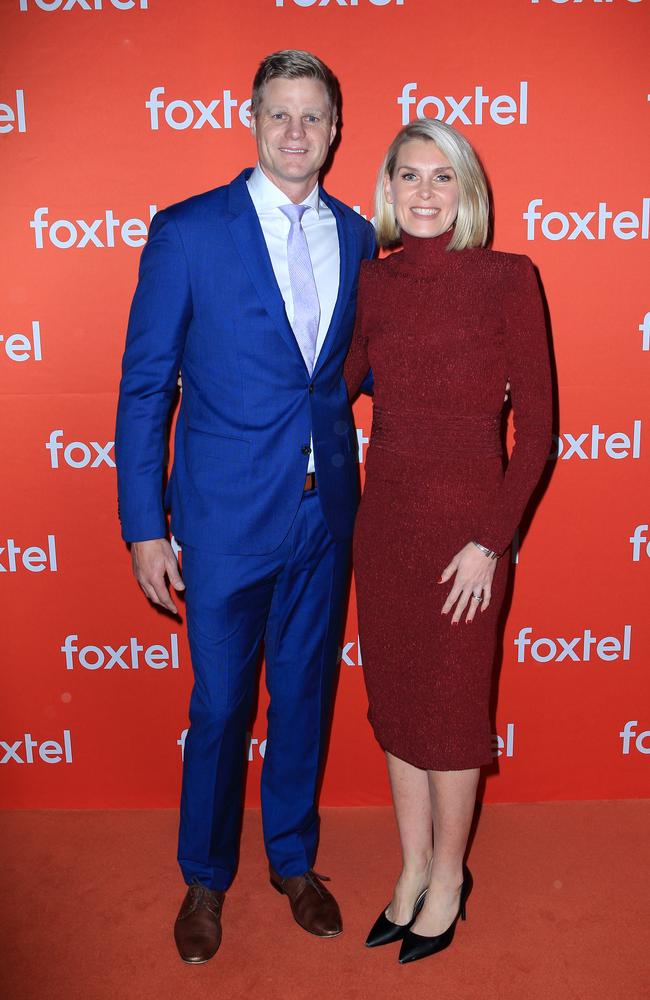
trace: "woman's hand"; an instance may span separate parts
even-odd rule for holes
[[[444,570],[439,583],[445,583],[455,575],[454,583],[442,609],[442,614],[448,614],[456,604],[451,623],[456,625],[467,607],[466,623],[470,623],[473,619],[479,604],[483,612],[488,608],[491,598],[491,587],[497,560],[486,556],[477,546],[470,542],[461,549]]]

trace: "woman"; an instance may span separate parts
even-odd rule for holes
[[[403,127],[391,145],[379,174],[376,196],[378,239],[385,248],[401,240],[403,251],[361,266],[356,332],[345,369],[351,399],[371,366],[375,385],[373,426],[366,464],[366,483],[355,530],[354,553],[360,633],[371,725],[386,755],[404,862],[390,902],[369,933],[368,947],[402,940],[399,962],[413,961],[448,947],[471,888],[471,876],[463,864],[481,766],[491,763],[490,689],[498,620],[509,566],[505,553],[551,448],[551,391],[544,314],[533,266],[527,257],[486,250],[489,207],[485,177],[471,146],[455,129],[437,121],[420,120]],[[505,473],[500,434],[504,386],[510,381],[517,439]]]

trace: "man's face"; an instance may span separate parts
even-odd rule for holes
[[[252,130],[256,138],[259,163],[266,176],[289,196],[296,195],[300,200],[314,186],[336,132],[336,120],[332,115],[326,89],[320,81],[304,77],[296,79],[275,78],[265,85],[257,115],[252,123]]]

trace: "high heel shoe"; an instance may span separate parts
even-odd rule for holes
[[[406,924],[395,924],[387,918],[384,909],[378,917],[369,933],[365,945],[370,948],[392,943],[402,939],[420,912],[427,892],[426,887],[418,897],[415,903],[411,920]]]
[[[459,908],[455,918],[446,930],[439,935],[431,936],[421,935],[408,929],[404,936],[399,956],[399,963],[403,964],[415,961],[442,951],[452,943],[458,919],[466,920],[466,902],[473,886],[473,880],[469,870],[464,866],[463,881],[461,888]]]

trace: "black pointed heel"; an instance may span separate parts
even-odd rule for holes
[[[368,948],[376,947],[392,943],[402,939],[416,918],[423,905],[427,890],[427,888],[420,893],[415,903],[412,918],[406,925],[395,924],[386,917],[385,910],[380,914],[369,933],[365,943]]]
[[[399,956],[399,963],[404,964],[424,958],[442,951],[452,943],[458,919],[466,920],[466,902],[473,886],[473,881],[470,871],[465,866],[458,913],[450,925],[442,934],[428,937],[416,933],[409,929],[404,936]]]

